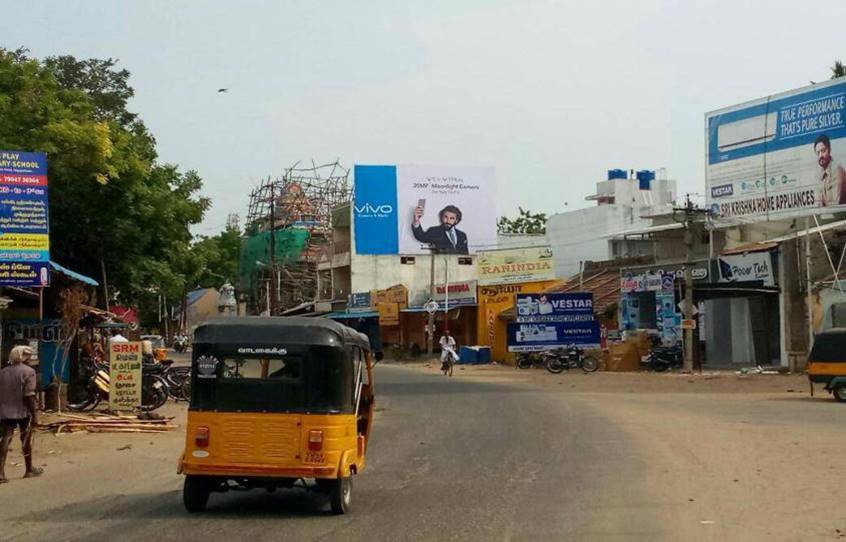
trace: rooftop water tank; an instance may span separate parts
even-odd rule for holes
[[[623,180],[627,179],[627,175],[625,170],[619,169],[612,169],[608,171],[608,180],[623,179]]]

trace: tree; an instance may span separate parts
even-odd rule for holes
[[[833,66],[830,68],[832,73],[831,79],[835,79],[837,78],[846,76],[846,67],[840,60],[836,60]]]
[[[102,281],[105,268],[110,291],[121,303],[146,307],[162,292],[175,301],[193,279],[190,226],[201,222],[210,201],[197,195],[203,183],[195,171],[180,172],[176,166],[156,162],[155,140],[135,114],[126,110],[127,100],[133,95],[127,70],[116,70],[116,60],[78,60],[65,55],[40,61],[28,57],[26,50],[9,51],[0,49],[0,149],[16,149],[45,152],[49,155],[51,258],[78,271]]]
[[[547,215],[544,213],[533,213],[518,206],[518,216],[512,219],[505,216],[500,217],[497,222],[498,233],[507,234],[546,234],[546,229]]]
[[[204,260],[204,264],[196,281],[197,287],[214,287],[219,288],[224,282],[237,283],[242,240],[240,230],[228,226],[224,231],[213,237],[202,237],[193,245],[192,250]]]

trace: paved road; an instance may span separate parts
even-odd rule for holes
[[[48,457],[48,475],[38,480],[15,480],[0,488],[0,540],[181,540],[549,540],[808,539],[846,529],[846,516],[838,511],[812,515],[817,508],[841,510],[835,484],[824,485],[836,464],[841,440],[829,451],[830,437],[813,440],[813,435],[840,423],[843,409],[832,401],[798,402],[753,401],[744,397],[595,394],[568,394],[565,387],[485,382],[463,377],[449,378],[400,367],[378,366],[378,419],[366,472],[355,479],[352,514],[340,517],[329,515],[325,501],[302,490],[213,494],[207,514],[189,515],[183,510],[175,461],[181,446],[182,435],[69,435],[63,439],[99,439],[105,448],[86,457],[80,452]],[[788,479],[777,471],[791,466],[791,454],[805,456],[815,454],[820,469],[796,472]],[[779,411],[793,412],[798,424],[780,421]],[[809,419],[823,420],[804,434],[800,430]],[[50,448],[52,436],[42,436],[39,449]],[[115,451],[129,441],[131,450]],[[801,496],[802,502],[790,502],[791,495]]]

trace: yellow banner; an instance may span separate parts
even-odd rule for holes
[[[555,278],[552,250],[549,246],[500,250],[479,252],[476,259],[478,275],[478,282],[480,286],[503,284],[510,284],[551,280]]]
[[[43,234],[5,233],[0,236],[0,250],[33,250],[44,251],[49,250],[49,235]]]

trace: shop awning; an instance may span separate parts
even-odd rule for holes
[[[684,227],[682,223],[675,223],[631,229],[609,234],[602,235],[601,238],[617,238],[632,235],[643,235],[660,232],[681,229]]]
[[[56,271],[65,275],[70,278],[89,285],[94,286],[99,286],[99,283],[94,279],[73,271],[61,265],[54,261],[50,260],[50,266]]]
[[[741,245],[721,251],[721,255],[733,255],[766,251],[774,249],[778,246],[778,242],[755,242]]]
[[[803,237],[807,234],[811,235],[839,228],[846,228],[846,219],[837,221],[807,229],[801,229],[789,234],[759,242],[759,244],[774,243],[778,243],[799,237]]]
[[[332,312],[321,316],[332,319],[345,319],[368,318],[377,317],[379,316],[378,312],[374,311],[363,311],[359,312]]]
[[[477,307],[477,303],[460,303],[458,304],[450,304],[448,308],[449,311],[465,307]],[[400,312],[409,313],[413,313],[426,312],[426,309],[421,306],[419,307],[411,307],[403,309],[400,309]],[[444,312],[444,306],[440,305],[437,312]]]

